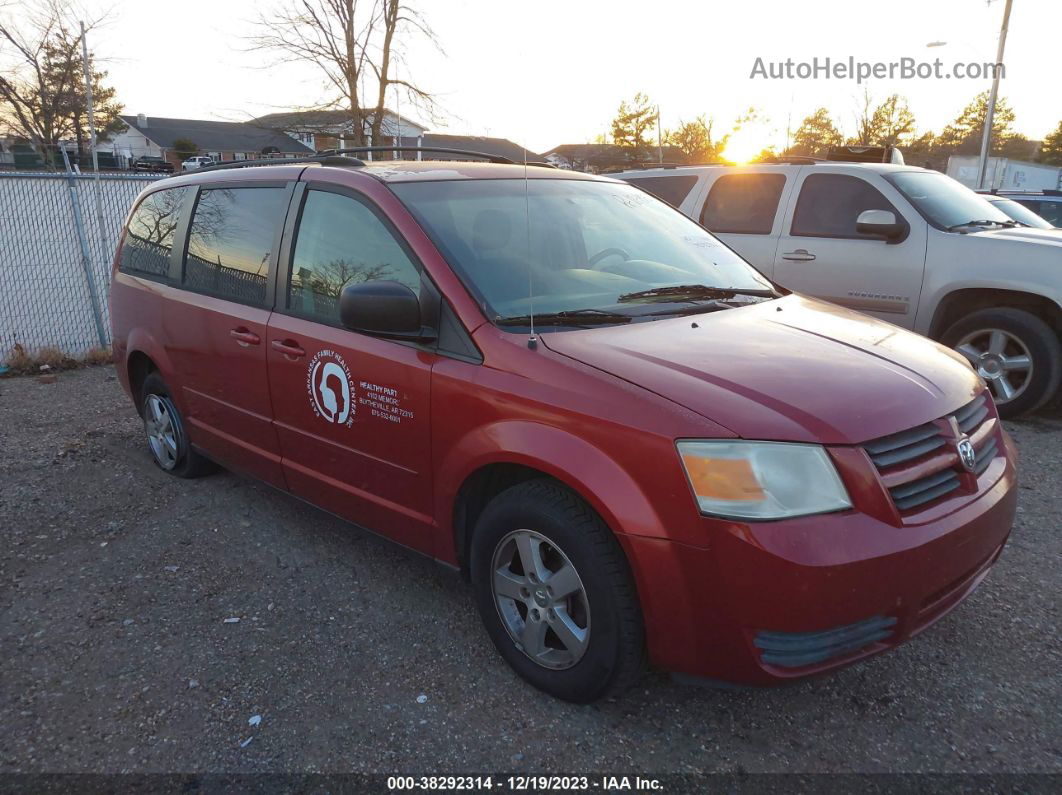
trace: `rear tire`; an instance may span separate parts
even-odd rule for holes
[[[626,557],[609,528],[584,501],[557,483],[544,479],[517,484],[492,499],[478,519],[472,537],[470,568],[477,606],[493,643],[512,668],[529,683],[555,697],[578,703],[588,703],[621,691],[639,678],[645,666],[644,628],[641,612]]]
[[[1062,377],[1062,345],[1056,332],[1043,320],[1030,312],[1013,308],[978,310],[954,323],[942,336],[942,342],[962,354],[989,385],[1001,416],[1005,418],[1014,418],[1037,409],[1054,397]]]
[[[183,419],[172,398],[171,392],[157,372],[152,372],[145,378],[140,391],[140,414],[143,419],[150,452],[155,463],[162,470],[177,477],[190,478],[210,474],[218,469],[216,464],[195,451],[189,443]]]

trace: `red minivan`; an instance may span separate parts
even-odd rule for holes
[[[366,161],[334,155],[281,165],[209,168],[154,183],[140,195],[128,218],[114,265],[111,312],[118,375],[144,419],[148,445],[158,467],[185,478],[221,465],[251,475],[466,573],[485,626],[502,656],[526,681],[573,702],[595,700],[636,680],[646,664],[688,676],[763,686],[828,671],[898,645],[942,617],[973,591],[1001,553],[1015,515],[1015,452],[983,383],[959,355],[898,327],[777,288],[699,225],[636,187],[599,176],[495,162]]]

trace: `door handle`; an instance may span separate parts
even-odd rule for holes
[[[238,342],[242,347],[260,344],[260,337],[243,326],[230,330],[230,336]]]
[[[815,255],[810,253],[805,249],[798,249],[791,252],[784,252],[782,255],[782,259],[793,261],[811,261],[816,259]]]
[[[276,340],[271,341],[271,347],[286,356],[292,358],[299,358],[305,356],[305,350],[298,345],[295,341],[289,339],[284,341]]]

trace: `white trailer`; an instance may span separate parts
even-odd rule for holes
[[[1062,167],[999,157],[990,157],[987,164],[985,189],[1033,191],[1062,188]],[[946,174],[970,188],[977,189],[978,167],[978,156],[950,156],[948,162]]]

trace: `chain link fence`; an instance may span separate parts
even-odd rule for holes
[[[104,174],[98,176],[69,173],[0,173],[0,364],[18,344],[31,355],[43,348],[53,348],[77,358],[93,348],[110,347],[108,300],[110,268],[123,219],[137,194],[160,175]]]

